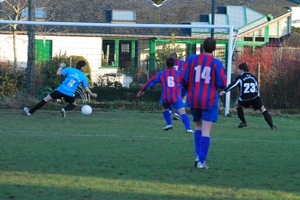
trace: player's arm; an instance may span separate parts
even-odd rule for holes
[[[56,73],[57,75],[61,76],[62,75],[62,71],[66,65],[65,63],[60,63],[59,67]]]
[[[95,98],[97,97],[97,93],[93,93],[89,88],[88,86],[86,89],[85,87],[85,91],[91,96]]]
[[[149,87],[151,87],[155,85],[155,84],[159,82],[159,78],[157,73],[156,75],[152,76],[142,87],[138,93],[135,95],[138,97],[142,96],[143,94],[144,96],[145,90]]]
[[[95,98],[97,97],[97,93],[93,93],[88,86],[88,83],[87,78],[85,78],[82,83],[82,85],[85,91],[91,96]]]
[[[240,81],[239,77],[238,77],[228,85],[224,90],[219,93],[220,96],[222,96],[227,92],[238,86]]]

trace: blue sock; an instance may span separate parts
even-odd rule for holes
[[[202,135],[202,131],[200,130],[195,130],[194,133],[194,142],[195,152],[195,156],[198,156],[199,158],[200,152],[200,140]]]
[[[165,110],[163,113],[164,118],[167,124],[167,125],[171,125],[172,123],[171,119],[171,115],[169,111],[170,110]]]
[[[187,131],[187,129],[191,129],[189,118],[187,114],[183,114],[182,116],[181,114],[181,119],[186,129]]]
[[[202,163],[204,163],[207,157],[208,152],[210,144],[210,137],[208,137],[202,136],[200,140],[200,146],[199,161]]]
[[[172,113],[173,108],[172,103],[169,108],[169,112]]]

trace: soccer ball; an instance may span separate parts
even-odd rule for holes
[[[84,105],[81,109],[82,114],[85,115],[90,115],[92,112],[92,107],[88,105]]]

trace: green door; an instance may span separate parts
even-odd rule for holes
[[[46,61],[50,61],[52,57],[52,40],[35,40],[36,44],[36,60],[37,62]]]

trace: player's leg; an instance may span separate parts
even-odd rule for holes
[[[176,110],[173,117],[173,120],[179,120],[180,119],[180,115],[179,115],[177,110]],[[169,108],[171,115],[172,113],[172,109],[173,111],[174,106],[175,105],[171,104],[170,109]]]
[[[194,133],[194,132],[191,127],[189,118],[185,111],[185,109],[186,108],[182,107],[178,109],[177,110],[181,117],[182,123],[184,124],[186,131],[186,133]]]
[[[195,122],[196,127],[194,133],[194,142],[195,160],[195,165],[193,166],[197,167],[197,164],[199,160],[200,148],[201,142],[200,144],[202,133],[202,110],[193,108],[191,108],[191,110],[193,118],[193,122]]]
[[[271,129],[277,129],[277,128],[273,123],[272,118],[271,116],[263,105],[262,105],[260,109],[261,112],[264,116],[265,121],[267,122]]]
[[[187,91],[184,89],[181,90],[182,95],[182,99],[184,106],[185,106]],[[173,120],[179,120],[181,115],[180,114],[177,109],[175,113],[174,112]]]
[[[171,115],[172,113],[173,107],[172,103],[169,108],[169,111]]]
[[[66,117],[66,113],[71,110],[75,108],[76,106],[76,104],[75,97],[72,97],[65,95],[63,96],[65,101],[68,103],[66,107],[65,105],[65,107],[61,109],[61,113],[62,117]]]
[[[56,90],[46,96],[45,98],[38,103],[31,109],[27,108],[29,107],[24,107],[24,111],[26,115],[30,115],[34,113],[37,110],[41,108],[47,103],[50,101],[51,101],[56,98],[56,97],[58,94]]]
[[[180,114],[183,125],[184,124],[186,131],[186,133],[193,133],[193,130],[191,128],[190,121],[188,115],[186,113],[185,109],[184,104],[181,98],[177,101],[178,102],[173,103],[173,105],[176,109],[179,114]]]
[[[200,169],[208,169],[210,168],[206,165],[206,161],[208,154],[210,146],[210,137],[212,125],[213,122],[217,122],[218,120],[219,111],[218,108],[218,99],[216,99],[216,100],[210,109],[204,110],[202,110],[202,134],[200,140],[200,148],[198,156],[199,156],[199,160],[196,167]]]
[[[205,162],[207,157],[210,145],[210,134],[212,126],[212,122],[210,121],[208,121],[202,120],[202,135],[200,139],[200,151],[198,156],[199,158],[199,160],[197,164],[197,168],[203,169],[207,169],[209,168],[206,164]]]
[[[170,104],[162,103],[163,111],[163,116],[165,120],[167,125],[163,128],[163,130],[168,131],[170,129],[172,129],[172,125],[171,116],[170,111],[169,113]]]
[[[243,103],[239,101],[236,101],[236,106],[237,114],[239,118],[241,121],[242,122],[238,125],[238,129],[239,128],[247,127],[247,123],[245,119],[243,109],[241,104]]]

